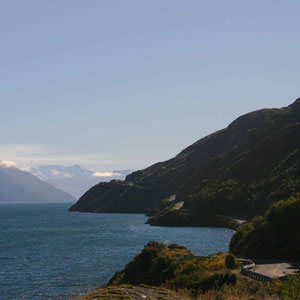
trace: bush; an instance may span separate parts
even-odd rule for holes
[[[229,269],[233,269],[237,267],[237,265],[236,261],[235,256],[231,255],[233,254],[228,254],[225,258],[225,264],[228,270]]]
[[[171,243],[173,244],[169,244],[168,247],[170,249],[186,249],[186,247],[179,245],[176,243]]]
[[[226,284],[227,285],[235,285],[237,281],[237,278],[235,274],[225,273],[221,273],[219,274],[217,273],[213,275],[202,280],[199,287],[203,292],[207,291],[211,289],[218,289],[222,286]]]
[[[264,216],[260,216],[254,217],[250,223],[244,224],[239,227],[232,237],[230,244],[230,252],[241,257],[255,257],[282,258],[300,261],[300,243],[299,239],[300,233],[300,195],[298,194],[286,200],[277,202],[271,205]]]

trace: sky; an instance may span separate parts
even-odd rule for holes
[[[53,0],[49,1],[31,0],[0,0],[0,89],[1,127],[0,160],[15,162],[18,167],[52,164],[70,165],[78,163],[95,171],[105,171],[123,169],[141,169],[153,163],[171,158],[189,145],[208,134],[225,127],[237,117],[248,112],[262,108],[287,106],[300,96],[300,58],[300,1],[280,0],[265,1],[197,0],[125,0]]]

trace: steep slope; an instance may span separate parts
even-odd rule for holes
[[[226,128],[210,135],[198,141],[184,150],[175,157],[165,162],[158,163],[148,168],[133,173],[127,176],[125,182],[133,186],[146,187],[150,194],[153,190],[161,192],[161,197],[148,201],[144,207],[144,212],[159,213],[149,221],[154,225],[204,225],[203,218],[207,219],[219,215],[223,215],[248,218],[259,212],[264,211],[272,201],[281,200],[276,196],[270,196],[272,187],[272,177],[277,176],[276,186],[291,178],[289,172],[284,172],[291,167],[293,171],[293,186],[285,185],[285,191],[281,197],[287,197],[299,188],[299,183],[296,179],[298,170],[297,150],[299,146],[299,134],[300,110],[300,98],[290,106],[279,109],[264,109],[249,113],[238,118]],[[88,202],[93,202],[92,198],[99,199],[98,203],[107,202],[105,212],[112,210],[122,212],[128,200],[122,192],[112,198],[109,193],[113,183],[102,186],[100,193],[85,195],[71,210],[80,210],[83,206],[85,211],[94,211],[101,212],[102,208],[89,207]],[[176,202],[184,203],[181,209],[173,210],[173,203],[168,202],[166,198],[176,194]],[[289,155],[293,156],[292,152],[295,152],[294,164],[288,160],[287,165],[281,165],[279,161],[288,159]],[[259,191],[265,188],[261,181],[266,179],[268,189],[267,195]],[[136,193],[135,201],[143,201],[142,197]],[[113,182],[114,188],[124,182]],[[241,199],[239,193],[241,189],[244,194]],[[252,199],[248,200],[249,195],[253,195]],[[118,203],[122,203],[121,208]],[[277,170],[273,169],[282,167]]]
[[[185,203],[181,210],[177,211],[171,210],[164,210],[148,221],[154,225],[173,225],[177,224],[188,225],[203,225],[202,221],[208,219],[212,222],[217,222],[213,216],[220,215],[234,217],[238,219],[249,219],[258,214],[262,214],[267,210],[271,203],[288,198],[300,190],[300,123],[296,123],[285,127],[273,134],[268,136],[251,151],[245,153],[227,164],[210,177],[203,180],[202,177],[194,176],[179,193],[177,197],[179,201],[185,200]]]
[[[28,173],[12,167],[6,167],[0,166],[0,202],[50,202],[75,201],[75,199],[70,195],[54,187],[47,183],[42,181],[36,177]]]

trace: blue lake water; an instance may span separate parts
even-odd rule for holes
[[[144,224],[147,218],[143,215],[121,214],[103,214],[73,213],[66,211],[71,204],[65,203],[53,203],[51,204],[0,204],[0,299],[37,299],[64,298],[68,295],[77,295],[98,287],[106,283],[116,271],[122,269],[144,245],[153,240],[169,243],[175,242],[184,245],[196,255],[206,255],[220,251],[224,252],[228,250],[229,243],[233,230],[218,228],[184,228],[152,227]]]

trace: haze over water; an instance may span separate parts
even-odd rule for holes
[[[156,240],[166,243],[171,243],[175,242],[184,245],[196,255],[206,255],[221,251],[226,252],[233,230],[218,228],[178,228],[152,227],[144,224],[147,218],[143,215],[125,214],[105,214],[71,213],[67,211],[70,204],[66,203],[53,203],[51,204],[0,204],[0,234],[1,238],[0,249],[0,291],[1,299],[44,299],[82,293],[105,284],[117,270],[122,269],[150,240]]]

